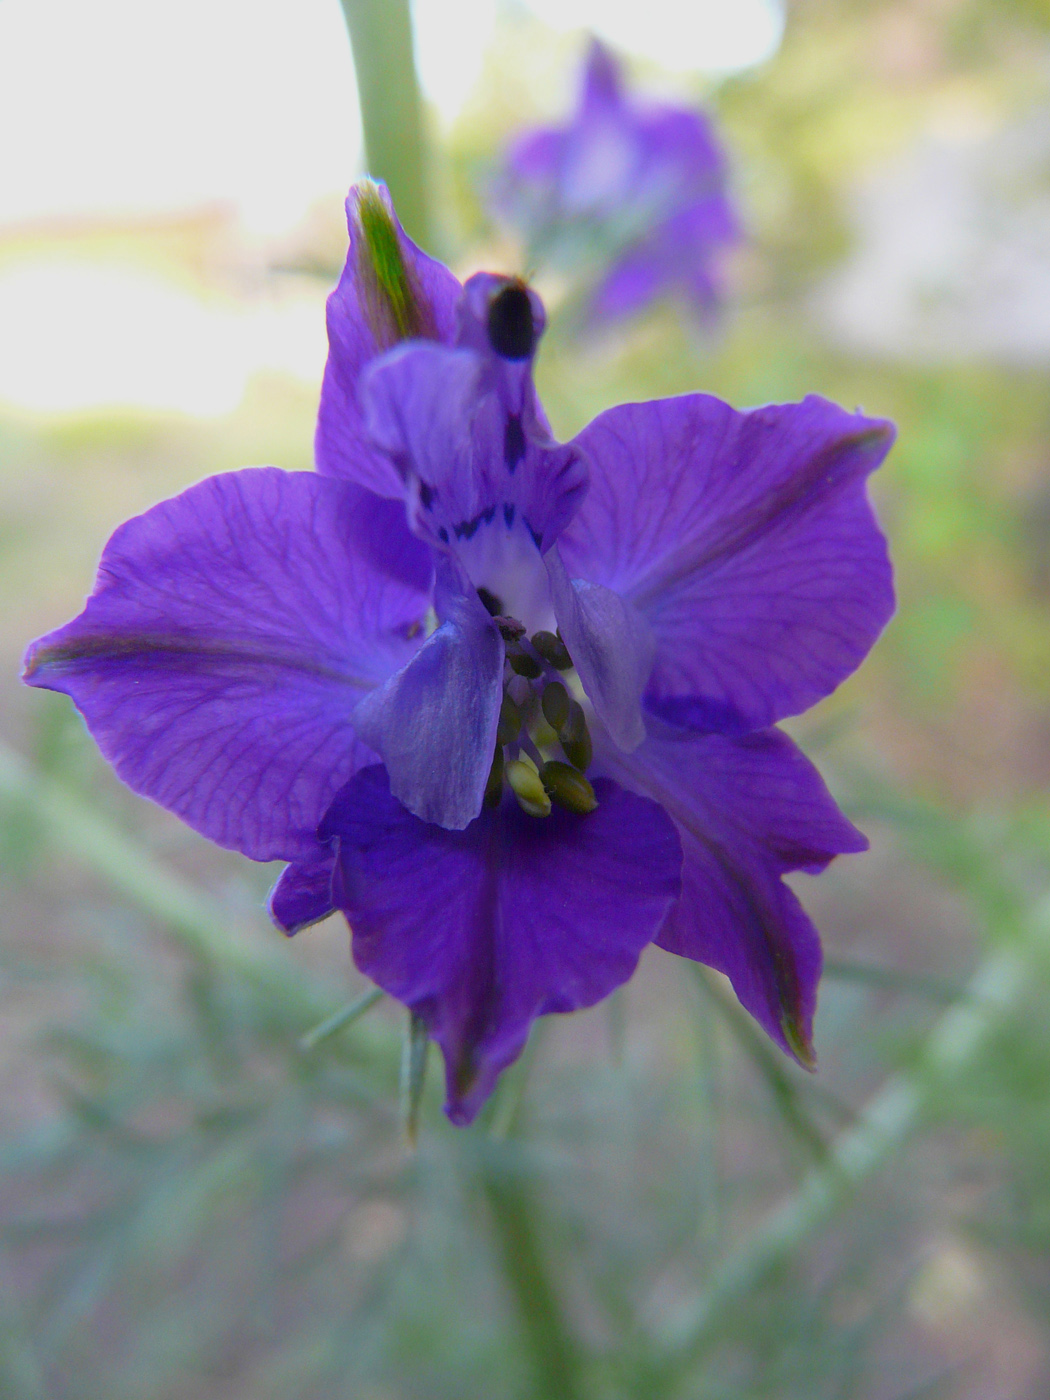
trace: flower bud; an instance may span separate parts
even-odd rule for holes
[[[598,804],[593,788],[585,776],[575,768],[556,760],[545,762],[541,775],[544,788],[554,801],[574,812],[585,814],[595,810]]]
[[[551,800],[534,765],[523,760],[515,759],[506,765],[506,777],[522,809],[528,814],[535,817],[548,817],[551,810]]]

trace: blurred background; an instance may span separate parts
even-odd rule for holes
[[[567,437],[610,403],[704,388],[741,407],[818,393],[898,422],[899,440],[873,489],[896,563],[901,607],[870,661],[833,698],[790,727],[874,847],[796,886],[823,932],[829,961],[816,1030],[821,1072],[809,1077],[766,1045],[715,980],[654,949],[623,993],[592,1011],[544,1022],[485,1119],[466,1132],[445,1123],[433,1064],[414,1155],[398,1122],[401,1009],[386,1003],[307,1050],[300,1037],[363,989],[338,918],[284,943],[261,911],[275,872],[218,850],[114,781],[64,698],[19,687],[24,645],[77,612],[113,526],[207,474],[262,462],[307,470],[325,352],[324,304],[346,253],[343,196],[365,165],[353,61],[339,0],[46,0],[0,2],[0,975],[0,1394],[7,1400],[421,1400],[680,1396],[685,1400],[1046,1400],[1050,1387],[1050,14],[1046,0],[667,0],[417,0],[412,14],[426,138],[427,247],[458,270],[532,271],[552,313],[537,379],[556,432]],[[698,327],[670,301],[600,333],[579,335],[564,273],[532,268],[485,198],[507,142],[527,127],[568,119],[591,32],[621,55],[632,92],[707,109],[719,127],[743,232],[725,267],[726,304],[717,325]]]

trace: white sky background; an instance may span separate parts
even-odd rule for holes
[[[0,229],[80,218],[174,213],[218,201],[232,206],[249,234],[278,234],[295,227],[316,199],[344,191],[360,168],[360,127],[350,48],[338,0],[13,0],[0,0]],[[303,305],[290,305],[287,348],[283,353],[279,310],[269,307],[266,334],[259,334],[259,308],[217,310],[156,275],[110,263],[103,267],[70,256],[57,268],[52,253],[33,262],[0,263],[0,399],[36,409],[79,408],[101,403],[135,403],[196,413],[223,412],[235,405],[251,372],[273,367],[312,377],[324,362],[323,326],[314,338],[304,331]],[[725,70],[748,66],[774,53],[780,36],[779,8],[775,0],[527,0],[539,19],[560,31],[591,27],[613,44],[673,69]],[[446,123],[452,121],[478,77],[499,7],[525,9],[524,0],[415,0],[418,61],[424,93]],[[221,365],[201,346],[222,345]]]

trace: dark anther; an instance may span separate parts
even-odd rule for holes
[[[496,617],[503,615],[503,605],[501,600],[489,590],[480,586],[477,590],[478,597],[491,616]]]
[[[594,790],[585,776],[575,768],[555,760],[545,763],[540,774],[544,788],[552,799],[568,809],[582,815],[593,811],[598,805]]]
[[[515,673],[531,680],[539,677],[542,673],[542,668],[539,662],[531,655],[522,649],[519,643],[509,643],[506,648],[506,658]]]
[[[544,717],[554,730],[560,733],[567,723],[570,713],[570,697],[564,685],[558,681],[552,681],[544,688],[541,699],[541,706]]]
[[[497,728],[496,740],[499,751],[503,745],[511,744],[518,738],[522,725],[522,715],[515,701],[509,695],[503,694]]]
[[[509,472],[513,473],[519,463],[525,455],[526,443],[520,415],[510,414],[507,418],[505,427],[504,450],[505,464]]]
[[[502,747],[496,746],[493,759],[486,785],[484,797],[484,805],[494,807],[499,804],[503,789],[504,761]]]
[[[521,638],[526,630],[523,624],[511,617],[503,615],[497,615],[494,619],[502,636],[506,642],[514,642]]]
[[[534,349],[536,337],[531,303],[528,292],[523,283],[511,282],[494,295],[489,304],[487,329],[490,343],[497,354],[508,360],[522,360],[530,357]]]
[[[572,766],[581,772],[585,772],[590,765],[593,755],[592,743],[583,709],[576,700],[570,700],[569,714],[565,725],[559,733],[559,737],[562,749]]]
[[[538,631],[531,639],[532,645],[542,658],[556,669],[565,671],[572,668],[573,663],[564,643],[559,636],[547,631]]]

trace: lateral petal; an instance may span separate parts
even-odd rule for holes
[[[800,403],[738,412],[713,397],[698,395],[614,408],[596,418],[576,439],[591,460],[591,488],[559,543],[569,573],[612,589],[634,605],[650,624],[656,640],[655,663],[647,695],[648,707],[674,723],[726,732],[756,730],[803,710],[828,694],[859,665],[892,613],[894,602],[886,544],[866,496],[865,478],[880,464],[893,440],[893,425],[847,412],[814,395]]]
[[[546,557],[552,601],[562,635],[585,690],[603,724],[619,747],[628,751],[637,747],[646,735],[640,702],[652,669],[655,644],[649,624],[633,605],[608,588],[582,579],[570,579],[556,547]]]
[[[412,582],[376,568],[353,546],[364,525],[377,528],[369,501],[353,485],[266,467],[212,477],[120,526],[105,547],[94,592],[79,618],[33,644],[26,657],[26,682],[65,693],[75,701],[104,755],[130,787],[166,807],[210,839],[259,860],[290,859],[315,848],[315,830],[335,792],[369,756],[350,720],[358,700],[406,662],[421,645],[420,622],[430,599],[421,574]]]
[[[822,958],[819,935],[782,875],[795,870],[818,873],[838,854],[863,851],[868,841],[840,812],[816,769],[784,733],[774,730],[734,738],[693,734],[663,726],[630,756],[603,748],[601,764],[627,786],[656,800],[675,821],[684,847],[682,895],[655,941],[665,949],[716,968],[731,980],[738,999],[777,1043],[804,1064],[812,1065],[812,1025]]]
[[[458,593],[442,590],[444,622],[401,670],[363,700],[354,714],[354,724],[361,739],[385,760],[394,796],[421,820],[454,829],[466,827],[479,813],[493,756],[503,683],[504,645],[497,627],[472,590]]]

